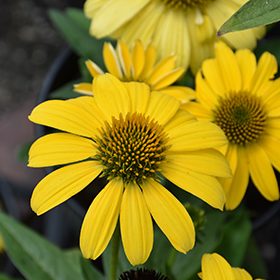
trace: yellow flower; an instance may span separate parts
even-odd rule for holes
[[[216,253],[212,253],[214,254],[204,254],[202,258],[201,265],[201,270],[203,271],[198,274],[201,279],[204,280],[213,280],[211,279],[220,280],[253,280],[252,276],[244,269],[231,267],[230,265],[223,257]],[[260,279],[255,279],[258,280],[262,280]]]
[[[156,90],[172,96],[178,99],[183,103],[195,98],[193,91],[190,91],[189,88],[181,86],[169,86],[180,78],[185,71],[183,67],[175,68],[176,57],[174,54],[166,57],[155,65],[156,57],[156,49],[152,43],[148,44],[146,48],[144,48],[140,40],[136,40],[133,45],[131,53],[123,40],[118,40],[116,51],[110,43],[105,43],[103,49],[103,56],[105,65],[108,71],[120,80],[125,82],[134,81],[143,82],[150,86],[150,90]],[[75,91],[84,94],[93,95],[92,88],[92,84],[88,83],[82,83],[74,86]],[[93,78],[104,73],[93,61],[89,60],[85,62],[90,73]]]
[[[267,52],[263,53],[257,64],[255,55],[248,49],[239,50],[234,54],[224,43],[218,42],[216,49],[216,58],[207,60],[202,64],[202,70],[197,73],[196,82],[197,103],[193,102],[181,105],[200,120],[205,120],[214,122],[224,130],[229,142],[222,150],[230,164],[233,174],[233,179],[220,179],[227,197],[226,204],[226,209],[234,209],[239,205],[245,195],[249,178],[249,173],[258,190],[268,201],[279,200],[279,191],[277,181],[272,166],[280,171],[280,79],[273,80],[274,76],[277,71],[277,62],[275,57]]]
[[[84,7],[85,15],[92,20],[90,28],[90,33],[98,38],[109,36],[116,38],[122,38],[131,46],[135,39],[140,39],[145,46],[149,41],[153,41],[161,59],[175,52],[178,56],[177,65],[186,68],[190,66],[193,73],[196,73],[201,64],[206,58],[213,57],[214,53],[214,43],[218,40],[222,40],[233,48],[248,48],[253,49],[256,45],[256,40],[261,38],[265,32],[265,28],[263,27],[237,32],[227,34],[217,39],[216,35],[218,30],[223,23],[248,0],[133,0],[86,0]]]
[[[111,238],[119,218],[123,246],[129,261],[134,265],[144,263],[150,254],[153,244],[153,228],[152,217],[176,249],[184,254],[193,247],[195,239],[195,230],[190,217],[183,205],[163,186],[159,182],[159,172],[181,188],[199,197],[212,206],[222,210],[225,202],[225,194],[216,177],[231,177],[230,167],[221,153],[211,148],[225,145],[227,141],[222,130],[212,122],[199,122],[191,115],[180,108],[180,101],[168,95],[155,91],[150,92],[148,85],[135,82],[123,83],[109,73],[95,77],[93,81],[94,96],[84,96],[66,101],[58,100],[47,101],[37,106],[28,118],[33,122],[51,127],[65,132],[52,133],[38,139],[30,149],[29,167],[41,167],[68,164],[56,170],[41,180],[34,190],[31,200],[31,207],[39,215],[61,203],[80,191],[99,175],[106,176],[109,182],[93,201],[84,219],[81,231],[80,244],[83,255],[87,258],[95,259],[103,252]]]

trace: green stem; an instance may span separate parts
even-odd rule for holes
[[[167,263],[168,268],[171,269],[175,261],[177,254],[177,250],[172,247]]]
[[[110,280],[116,280],[117,273],[118,255],[120,239],[120,233],[119,222],[118,222],[113,235],[112,240],[111,254],[110,267]]]

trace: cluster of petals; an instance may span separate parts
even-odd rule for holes
[[[183,67],[174,68],[177,56],[174,54],[166,56],[165,58],[156,63],[157,59],[157,53],[153,43],[149,43],[144,49],[144,47],[140,40],[136,40],[133,44],[131,52],[123,40],[118,40],[116,48],[115,50],[111,43],[105,43],[103,49],[103,59],[108,72],[112,74],[120,80],[125,82],[132,81],[143,82],[150,86],[151,90],[161,91],[178,99],[183,103],[195,98],[194,93],[187,87],[172,84],[178,80],[185,72]],[[102,69],[91,60],[87,60],[86,63],[87,68],[93,78],[104,73]],[[74,86],[74,90],[82,94],[93,95],[91,83],[81,83]]]
[[[214,45],[217,40],[222,40],[228,44],[231,48],[247,48],[252,49],[256,47],[256,41],[264,35],[265,31],[265,27],[261,27],[243,31],[230,33],[218,38],[216,35],[218,30],[224,22],[244,4],[247,0],[211,0],[199,1],[195,0],[187,1],[140,0],[86,0],[84,7],[85,15],[92,20],[90,28],[90,33],[98,38],[109,36],[117,39],[122,38],[131,46],[135,40],[139,38],[145,45],[151,41],[153,41],[158,52],[160,58],[164,58],[174,52],[178,55],[177,65],[186,68],[190,66],[193,73],[197,71],[201,65],[202,61],[214,55]]]
[[[237,96],[242,94],[258,101],[263,110],[266,119],[263,127],[263,131],[258,138],[244,145],[235,144],[230,142],[225,146],[220,149],[226,157],[231,167],[233,174],[233,179],[220,179],[226,194],[226,209],[232,210],[236,208],[242,200],[246,192],[250,175],[254,184],[264,198],[270,201],[274,201],[279,199],[279,190],[277,181],[273,167],[280,171],[280,78],[274,79],[274,75],[277,73],[278,67],[276,58],[271,54],[267,52],[263,53],[258,62],[253,52],[247,49],[239,50],[235,53],[223,43],[219,42],[216,47],[216,58],[206,60],[203,64],[202,69],[197,73],[195,81],[196,83],[195,89],[197,97],[195,102],[190,102],[181,106],[186,110],[198,118],[198,120],[210,121],[214,121],[214,112],[219,108],[221,99],[229,98],[233,93]]]
[[[59,100],[50,100],[37,105],[28,117],[32,122],[54,128],[60,131],[43,136],[33,143],[29,153],[29,166],[34,167],[59,166],[64,165],[43,178],[34,189],[31,200],[31,207],[39,215],[62,203],[83,189],[93,180],[103,172],[103,166],[96,158],[97,149],[94,140],[100,133],[100,128],[104,126],[104,122],[112,124],[112,117],[118,120],[120,115],[136,112],[145,115],[159,124],[167,135],[169,148],[166,153],[166,160],[159,165],[162,175],[182,189],[200,198],[213,207],[223,210],[225,199],[225,195],[222,187],[217,177],[228,178],[232,177],[230,168],[223,155],[214,148],[226,145],[227,141],[223,131],[217,126],[210,122],[198,121],[190,114],[180,108],[182,102],[170,96],[157,91],[151,91],[147,84],[134,82],[123,83],[109,73],[94,78],[93,85],[94,96],[83,96],[65,101]],[[85,216],[80,234],[80,246],[84,257],[95,259],[106,249],[119,220],[122,242],[127,258],[134,265],[144,263],[149,256],[153,246],[153,219],[175,248],[179,251],[185,253],[194,246],[195,238],[195,232],[192,220],[184,207],[174,195],[156,180],[148,178],[140,184],[133,182],[125,182],[119,177],[111,179],[108,183],[94,199]]]
[[[201,265],[201,270],[203,271],[198,274],[201,279],[204,280],[214,280],[212,279],[219,280],[253,280],[252,276],[244,269],[241,268],[231,267],[229,263],[220,255],[216,253],[212,253],[214,254],[204,254],[202,258]],[[259,278],[255,280],[263,280]]]

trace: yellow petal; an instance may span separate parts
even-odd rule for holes
[[[215,253],[211,254],[204,254],[202,258],[201,264],[202,270],[203,280],[223,279],[230,280],[236,280],[234,273],[231,266],[228,263],[223,257]]]
[[[42,137],[33,143],[29,151],[29,162],[28,166],[35,167],[44,167],[49,166],[60,165],[80,161],[92,157],[96,154],[96,149],[92,140],[82,137],[67,133],[53,133]]]
[[[234,177],[229,188],[226,193],[226,198],[227,196],[225,208],[228,210],[232,210],[238,207],[242,200],[246,192],[249,181],[249,170],[247,158],[243,148],[239,148],[241,149],[238,149],[238,160],[234,175]]]
[[[178,110],[180,106],[180,101],[172,97],[162,93],[161,92],[153,91],[150,95],[150,101],[146,112],[146,116],[150,116],[150,120],[155,119],[159,124],[163,125],[169,121],[175,114]]]
[[[253,280],[252,276],[244,269],[238,268],[232,268],[236,279],[241,280]]]
[[[184,168],[200,173],[208,175],[217,177],[230,178],[232,177],[232,173],[228,163],[223,155],[218,151],[214,149],[205,149],[191,152],[179,153],[181,154],[168,152],[167,157],[168,160],[172,161],[172,164],[178,165]]]
[[[237,50],[235,54],[241,72],[242,80],[242,90],[244,91],[248,91],[251,84],[252,79],[256,70],[257,63],[256,62],[256,58],[253,52],[247,49],[243,49],[241,50]]]
[[[142,186],[144,197],[150,212],[152,215],[155,221],[163,232],[167,237],[176,250],[185,253],[192,249],[194,245],[195,239],[195,231],[193,223],[189,215],[183,205],[165,188],[158,183],[152,180],[144,180]]]
[[[127,79],[130,79],[131,75],[130,71],[131,69],[131,58],[129,50],[127,46],[123,40],[118,40],[117,46],[116,48],[120,62],[122,69],[124,74]]]
[[[126,0],[119,0],[117,1],[108,1],[97,11],[90,27],[90,31],[92,35],[96,36],[98,38],[104,37],[111,33],[115,31],[120,27],[131,19],[144,7],[151,1],[149,0],[138,0],[134,1]],[[123,6],[125,8],[119,8]],[[103,20],[106,19],[106,21]]]
[[[270,80],[274,78],[274,76],[277,72],[278,67],[276,57],[271,54],[267,52],[264,52],[261,56],[258,62],[257,68],[251,82],[250,89],[248,90],[253,93],[258,95],[261,96],[263,95],[263,89],[267,84]]]
[[[191,88],[186,87],[182,86],[171,86],[161,89],[160,90],[160,91],[173,97],[179,100],[184,104],[191,100],[195,99],[196,97],[196,92]]]
[[[125,253],[129,261],[132,265],[136,265],[145,263],[151,252],[153,244],[153,225],[151,217],[142,193],[138,185],[131,183],[126,186],[123,196],[121,207],[120,221],[122,241]]]
[[[74,99],[70,99],[66,101],[58,100],[52,100],[44,102],[35,107],[28,119],[35,123],[43,125],[52,127],[60,130],[65,131],[87,137],[92,137],[98,133],[97,127],[98,128],[102,126],[105,118],[100,112],[100,110],[95,110],[96,106],[95,101],[93,97],[81,97]],[[88,102],[83,102],[84,99]]]
[[[83,189],[92,181],[97,177],[102,170],[102,166],[95,161],[86,161],[66,166],[56,170],[51,173],[42,179],[35,188],[32,195],[31,200],[31,207],[33,211],[40,215],[44,213],[65,201]]]
[[[147,46],[145,50],[145,63],[141,73],[138,79],[140,81],[145,80],[143,79],[147,77],[154,65],[156,60],[156,55],[157,55],[155,47],[151,41]]]
[[[224,191],[221,185],[216,178],[206,175],[199,173],[197,173],[179,166],[170,161],[166,163],[161,164],[160,167],[162,169],[161,173],[169,180],[176,185],[186,191],[196,196],[204,201],[213,207],[218,209],[223,210],[224,205],[226,199]]]
[[[98,0],[94,1],[85,1],[84,6],[84,12],[86,16],[87,17],[91,19],[95,14],[97,10],[98,11],[102,6],[103,4],[104,6],[104,0]]]
[[[79,93],[88,95],[93,96],[92,85],[91,83],[81,83],[79,84],[75,84],[74,87],[74,91]]]
[[[154,83],[164,75],[174,69],[175,65],[175,55],[171,55],[158,62],[156,65],[152,70],[148,76],[144,81],[148,84],[151,85]]]
[[[85,63],[88,70],[93,78],[98,75],[104,74],[103,70],[96,64],[92,61],[91,60],[87,60]]]
[[[106,73],[106,74],[98,76],[94,79],[93,84],[93,90],[96,101],[102,111],[107,118],[107,119],[111,120],[112,115],[113,116],[118,119],[120,113],[125,117],[130,110],[130,99],[129,94],[123,84],[117,78],[110,74]]]
[[[180,9],[165,9],[161,13],[161,17],[160,17],[154,32],[153,40],[161,59],[173,53],[177,54],[176,67],[183,67],[186,69],[188,68],[190,60],[191,48],[190,41],[191,41],[189,32],[188,28],[188,24],[186,24],[186,20],[187,16],[185,11]],[[166,70],[163,72],[168,72],[174,68],[173,65],[172,69]],[[176,30],[176,32],[173,31]]]
[[[189,123],[195,122],[196,120],[196,118],[192,115],[187,112],[187,111],[179,109],[173,117],[168,121],[164,127],[165,132],[169,133],[173,131],[174,130],[178,129],[183,126]]]
[[[80,237],[80,245],[83,256],[87,258],[95,259],[103,253],[109,242],[115,229],[119,215],[122,198],[123,188],[123,184],[121,180],[114,179],[108,183],[102,191],[96,196],[87,212],[82,225]]]
[[[280,170],[280,140],[269,135],[265,135],[262,137],[261,146],[265,152],[268,156],[271,163],[279,172]]]
[[[122,79],[123,77],[123,76],[119,62],[115,50],[111,44],[112,43],[109,43],[105,42],[103,48],[103,56],[105,65],[108,71],[109,72],[119,79]]]
[[[131,112],[145,113],[147,109],[149,103],[150,95],[150,87],[143,83],[134,82],[130,82],[128,83],[123,83],[127,90],[130,94],[131,108]]]
[[[202,72],[200,71],[199,71],[196,76],[195,80],[197,97],[197,101],[206,107],[213,108],[218,104],[218,96],[212,89],[202,76]]]
[[[274,201],[279,199],[279,191],[277,181],[272,167],[269,159],[267,155],[261,147],[255,142],[252,146],[247,148],[246,151],[249,163],[249,168],[250,174],[255,185],[259,191],[266,199],[270,201]]]
[[[271,118],[275,117],[278,118],[280,117],[280,95],[279,95],[272,98],[267,102],[264,103],[267,109],[266,115]]]
[[[199,103],[193,102],[188,102],[184,104],[182,104],[180,108],[185,110],[187,111],[194,116],[200,121],[212,121],[213,119],[213,113],[210,108],[203,105]]]
[[[216,57],[221,71],[222,79],[224,86],[225,89],[227,93],[232,92],[238,92],[240,91],[242,87],[242,83],[240,70],[235,55],[231,49],[225,44],[223,42],[219,42],[216,46]]]
[[[235,176],[235,173],[237,165],[238,160],[237,145],[233,145],[229,144],[225,155],[228,162],[230,166],[233,176]],[[219,180],[222,185],[225,192],[226,193],[230,190],[233,179],[220,178]]]
[[[267,133],[273,137],[280,139],[280,118],[270,118],[267,120],[266,129],[265,127],[266,133]]]
[[[185,71],[184,68],[176,68],[167,73],[163,75],[156,81],[151,85],[151,90],[159,90],[172,84],[179,79]]]
[[[169,140],[168,144],[173,145],[169,150],[173,152],[184,151],[191,151],[210,148],[222,146],[228,143],[223,131],[216,125],[210,122],[198,121],[200,122],[194,122],[186,125],[180,128],[169,133]]]
[[[224,96],[226,91],[225,87],[224,87],[222,75],[220,67],[219,67],[217,59],[208,59],[203,62],[202,67],[203,76],[205,77],[205,81],[207,82],[208,87],[212,89],[211,92],[214,92],[221,96]]]
[[[144,48],[140,40],[136,40],[132,48],[132,56],[131,54],[132,60],[132,76],[134,80],[137,80],[143,69],[145,61],[145,55]]]

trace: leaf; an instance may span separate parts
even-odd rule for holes
[[[23,225],[3,213],[0,213],[0,231],[3,237],[5,244],[5,249],[10,259],[27,280],[78,280],[87,280],[83,274],[84,266],[82,270],[79,254],[76,249],[76,253],[67,253],[61,250],[39,235]]]
[[[256,27],[269,24],[280,20],[280,0],[251,0],[246,3],[235,13],[222,25],[218,32],[218,36],[220,36],[230,32],[238,31]]]
[[[0,280],[21,280],[18,278],[11,278],[5,275],[1,274],[0,275]]]
[[[101,68],[105,68],[103,60],[102,53],[103,45],[105,41],[114,42],[110,39],[106,38],[99,40],[89,35],[89,31],[84,28],[87,26],[86,19],[82,20],[80,12],[72,8],[71,9],[67,9],[65,13],[53,9],[49,10],[49,16],[53,23],[56,27],[61,33],[64,38],[79,56],[85,59],[90,59],[100,66]]]

